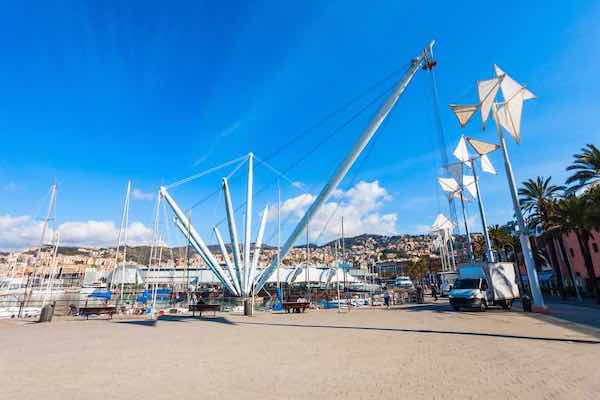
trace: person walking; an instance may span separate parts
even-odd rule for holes
[[[434,301],[435,303],[438,299],[437,289],[435,285],[432,285],[431,288],[431,295],[434,299]]]
[[[390,307],[390,294],[386,286],[384,289],[383,298],[384,296],[384,304],[388,310]]]

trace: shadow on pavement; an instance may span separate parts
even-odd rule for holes
[[[578,332],[587,334],[600,339],[600,310],[593,308],[584,306],[567,304],[553,303],[547,303],[550,313],[549,315],[534,313],[527,313],[526,316],[548,323],[564,327]],[[521,311],[522,309],[519,303],[515,303],[517,310]]]
[[[164,316],[159,316],[157,320],[133,320],[115,321],[115,323],[122,324],[126,324],[144,326],[156,326],[158,322],[205,322],[218,323],[228,325],[236,325],[236,323],[232,322],[226,318],[222,317],[197,317],[181,315],[162,315]]]
[[[389,310],[396,311],[425,312],[426,311],[430,312],[445,313],[455,314],[458,313],[474,313],[486,315],[484,314],[488,313],[494,314],[497,313],[507,313],[511,310],[505,310],[499,307],[488,308],[485,313],[480,313],[482,312],[475,308],[463,308],[459,311],[454,310],[449,303],[445,302],[441,302],[439,303],[433,303],[415,304],[406,306],[393,307]]]
[[[258,325],[301,328],[343,329],[352,330],[378,331],[387,332],[410,333],[433,334],[456,335],[469,336],[492,337],[506,339],[516,339],[540,341],[560,342],[571,343],[600,345],[600,341],[588,339],[568,339],[548,337],[525,336],[519,335],[500,334],[476,332],[454,331],[419,329],[389,328],[367,327],[346,326],[326,325],[296,324],[274,323],[248,322],[239,322],[236,324],[245,325]]]

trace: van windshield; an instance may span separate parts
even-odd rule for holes
[[[457,279],[454,284],[453,289],[479,289],[480,287],[480,280],[478,279]]]

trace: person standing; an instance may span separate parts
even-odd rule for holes
[[[416,288],[417,298],[417,303],[419,304],[423,304],[424,302],[424,290],[422,286],[420,285],[419,284]]]

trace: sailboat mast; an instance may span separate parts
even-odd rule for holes
[[[38,251],[37,256],[35,271],[33,274],[34,280],[33,278],[32,286],[35,285],[36,277],[39,278],[39,286],[42,287],[45,273],[45,269],[42,264],[41,273],[37,263],[41,261],[41,256],[44,246],[45,238],[47,233],[49,222],[53,218],[54,208],[55,208],[56,194],[57,187],[55,183],[51,185],[49,202],[47,211],[46,216],[43,221],[42,229]]]
[[[45,238],[49,222],[52,217],[54,210],[56,197],[57,185],[53,183],[50,188],[50,198],[46,216],[43,223],[39,247],[37,253],[36,262],[31,273],[28,276],[24,296],[19,308],[18,317],[21,318],[23,309],[29,301],[33,293],[33,287],[37,278],[38,270],[37,264],[40,261]],[[41,281],[40,286],[41,288]]]
[[[122,267],[120,295],[119,299],[122,302],[124,294],[124,284],[125,278],[126,258],[127,251],[128,231],[128,225],[129,207],[131,187],[131,180],[128,181],[123,214],[123,219],[124,223],[123,228],[124,229],[123,234],[124,238],[123,243],[123,258]]]

